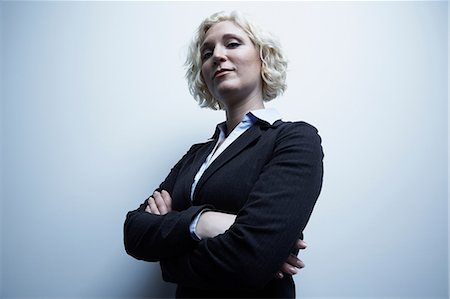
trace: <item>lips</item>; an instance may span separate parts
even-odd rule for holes
[[[226,74],[228,72],[233,71],[233,69],[229,69],[223,68],[222,69],[218,69],[215,73],[214,72],[213,79],[217,77],[219,77]]]

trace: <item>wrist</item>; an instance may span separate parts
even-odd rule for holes
[[[195,231],[198,237],[200,237],[200,239],[204,239],[208,237],[210,235],[208,231],[209,227],[208,222],[209,222],[209,218],[212,212],[213,211],[205,211],[205,212],[201,214],[198,221],[196,226]]]
[[[197,231],[197,225],[202,214],[205,212],[209,211],[209,209],[207,208],[202,210],[196,215],[198,216],[195,216],[190,225],[189,228],[191,235],[194,240],[199,241],[202,239],[199,235]]]
[[[195,230],[198,236],[202,239],[215,237],[220,234],[225,233],[225,231],[229,229],[234,222],[236,217],[236,215],[219,212],[211,211],[206,211],[202,213],[199,219]]]

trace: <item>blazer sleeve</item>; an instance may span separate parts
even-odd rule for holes
[[[315,128],[303,122],[287,125],[278,135],[272,158],[264,167],[252,190],[246,203],[238,213],[235,223],[224,234],[200,241],[197,247],[190,251],[175,257],[164,259],[160,263],[164,280],[191,287],[225,289],[231,287],[245,289],[261,288],[271,280],[289,255],[297,239],[302,236],[302,232],[308,221],[321,189],[323,173],[323,155],[320,138]]]
[[[128,212],[124,224],[124,243],[126,252],[137,259],[154,262],[166,258],[178,255],[196,246],[197,242],[191,236],[189,226],[193,219],[205,206],[191,206],[184,210],[180,211],[172,211],[164,215],[156,215],[145,212],[145,208],[147,204],[147,199],[138,209]],[[189,157],[194,154],[198,145],[194,145],[172,169],[166,179],[161,184],[157,190],[166,190],[171,194],[180,169]]]

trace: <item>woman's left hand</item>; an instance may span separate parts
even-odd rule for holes
[[[284,275],[293,275],[297,274],[298,270],[296,269],[300,269],[305,267],[305,264],[296,256],[292,254],[290,254],[290,255],[280,269],[276,274],[276,277],[280,279],[284,277]],[[298,239],[294,247],[294,249],[304,250],[307,246],[305,242],[303,240],[299,239]]]
[[[145,212],[146,212],[157,215],[164,215],[171,211],[172,209],[172,200],[170,194],[165,190],[160,191],[162,192],[154,191],[153,195],[148,198],[147,203],[148,203],[146,209],[145,207]]]

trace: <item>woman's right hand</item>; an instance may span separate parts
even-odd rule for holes
[[[145,209],[146,212],[157,215],[164,215],[171,211],[172,209],[172,200],[170,194],[165,190],[160,191],[162,192],[154,191],[153,195],[148,198],[147,202],[147,206]]]
[[[292,254],[290,254],[286,261],[281,267],[279,271],[277,272],[275,276],[280,279],[281,279],[286,275],[294,275],[298,273],[298,269],[304,268],[305,264],[296,256]],[[302,250],[306,249],[307,245],[306,244],[303,240],[300,239],[299,238],[294,246],[294,249]]]

